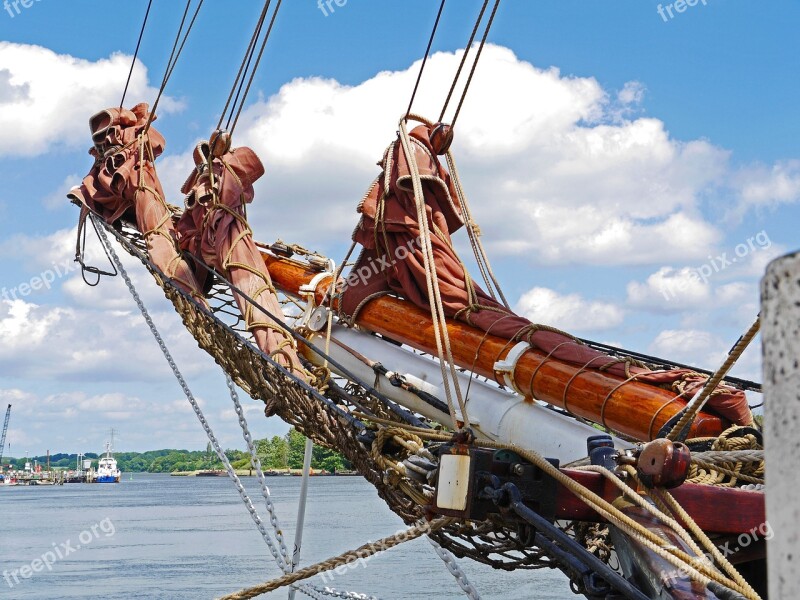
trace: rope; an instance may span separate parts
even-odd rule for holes
[[[145,29],[152,5],[152,0],[149,0],[148,4],[136,45],[135,51],[132,59],[130,68],[118,110],[122,111],[132,74],[139,51]]]
[[[433,521],[418,523],[403,532],[382,539],[377,542],[371,542],[352,550],[300,570],[250,588],[243,589],[238,592],[224,596],[219,600],[246,600],[308,578],[321,573],[326,572],[358,560],[362,560],[428,533],[438,530],[452,523],[450,518],[440,518]]]
[[[763,484],[765,471],[764,454],[762,447],[754,434],[734,435],[743,428],[734,425],[712,441],[711,452],[698,452],[692,454],[692,462],[687,480],[693,483],[726,487],[735,487],[738,481],[754,484]],[[693,443],[699,440],[689,440]]]
[[[164,342],[118,256],[110,244],[104,229],[100,228],[98,232],[102,245],[111,258],[116,268],[120,273],[164,355],[207,435],[218,458],[222,461],[228,475],[232,480],[256,526],[267,545],[276,563],[284,572],[288,571],[291,563],[269,490],[249,430],[240,401],[232,380],[226,373],[226,380],[251,458],[251,462],[256,471],[275,537],[280,547],[276,548],[252,502],[224,452],[221,448],[212,430]],[[340,592],[338,597],[349,598],[356,600],[369,597],[348,592]],[[299,591],[308,593],[307,586],[300,586]],[[96,228],[94,214],[90,216]]]
[[[442,0],[436,18],[427,46],[421,65],[413,91],[409,103],[406,113],[407,117],[411,112],[411,110],[426,63],[435,35],[446,0]]]
[[[692,423],[712,393],[758,333],[760,326],[760,316],[755,321],[743,336],[738,339],[722,365],[706,382],[704,387],[686,407],[683,415],[668,434],[667,439],[674,441],[685,441]]]
[[[498,280],[494,273],[480,238],[480,231],[472,215],[471,208],[463,188],[454,158],[449,148],[446,155],[448,167],[457,195],[459,203],[464,213],[466,226],[468,234],[475,258],[488,290],[492,297],[495,298],[493,286],[506,308],[510,310],[510,306],[503,293]]]
[[[465,429],[469,427],[469,421],[464,400],[462,396],[455,365],[450,346],[449,336],[446,325],[446,319],[440,293],[438,280],[428,224],[428,219],[418,166],[406,125],[406,119],[402,118],[399,123],[400,138],[411,174],[415,202],[420,230],[420,238],[423,254],[423,261],[426,274],[427,290],[431,305],[431,314],[442,377],[449,410],[453,425],[456,426],[459,421],[455,413],[450,387],[451,377]],[[446,362],[451,375],[448,376]]]

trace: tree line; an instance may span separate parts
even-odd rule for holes
[[[222,463],[208,444],[206,450],[192,451],[188,450],[166,449],[143,452],[122,452],[114,453],[119,469],[124,472],[169,473],[223,468]],[[305,437],[293,428],[285,435],[254,441],[257,453],[265,470],[301,469],[303,464]],[[351,468],[350,464],[337,452],[315,445],[312,456],[312,469],[333,472]],[[56,469],[76,469],[77,454],[56,453],[50,455],[50,467]],[[250,454],[235,448],[223,451],[235,469],[250,469]],[[23,470],[26,458],[3,458],[3,465],[7,470],[10,463],[12,469]],[[45,470],[47,462],[47,456],[39,456],[26,459],[33,464],[36,460]],[[85,453],[84,458],[93,460],[95,466],[102,453]]]

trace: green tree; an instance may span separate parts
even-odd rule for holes
[[[257,452],[264,468],[269,469],[285,469],[288,467],[289,445],[287,439],[275,435],[271,440],[264,439],[259,441],[257,448]]]
[[[288,445],[288,466],[293,469],[300,469],[303,467],[303,463],[305,443],[305,437],[299,432],[293,428],[287,433],[286,438]]]

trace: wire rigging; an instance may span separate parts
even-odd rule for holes
[[[500,3],[500,0],[496,0],[491,14],[485,29],[474,61],[468,78],[460,100],[450,125],[454,129],[457,120],[471,83],[483,49]]]
[[[406,114],[406,119],[411,112],[411,109],[423,74],[430,51],[440,20],[446,0],[442,0],[437,15],[428,43],[411,97]]]
[[[455,75],[447,96],[441,111],[438,121],[442,122],[446,111],[466,60],[468,56],[473,42],[478,30],[484,14],[490,0],[484,0],[482,7],[474,26],[460,63]]]
[[[250,78],[242,96],[234,120],[229,130],[232,135],[238,122],[239,117],[241,113],[247,96],[254,79],[264,51],[272,31],[275,20],[282,3],[282,0],[278,0],[260,49],[259,53],[250,75]]]
[[[181,40],[181,36],[185,22],[192,4],[192,0],[187,0],[186,5],[176,37],[167,65],[165,72],[158,94],[151,110],[149,119],[144,129],[144,134],[148,131],[151,124],[155,117],[157,107],[168,82],[176,65],[201,8],[203,4],[204,0],[200,0]]]
[[[249,70],[250,65],[257,40],[260,35],[270,4],[270,0],[266,0],[255,29],[253,33],[233,84],[229,94],[217,125],[218,130],[221,126],[232,100],[235,106],[238,101],[239,95],[243,86],[244,79],[243,75]],[[230,126],[232,114],[231,113],[226,124],[226,128]],[[234,94],[236,94],[236,98],[234,100]]]
[[[145,15],[143,21],[138,38],[134,54],[132,59],[130,68],[120,103],[119,108],[120,112],[122,110],[123,106],[130,82],[135,64],[140,48],[141,43],[148,19],[152,5],[152,0],[149,0]]]

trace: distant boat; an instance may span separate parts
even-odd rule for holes
[[[208,469],[206,470],[200,470],[195,473],[195,477],[217,477],[226,476],[227,472],[224,470],[220,470]]]
[[[112,457],[111,442],[106,442],[106,455],[100,459],[95,480],[96,483],[119,483],[121,478],[121,473],[118,468],[116,459]]]

